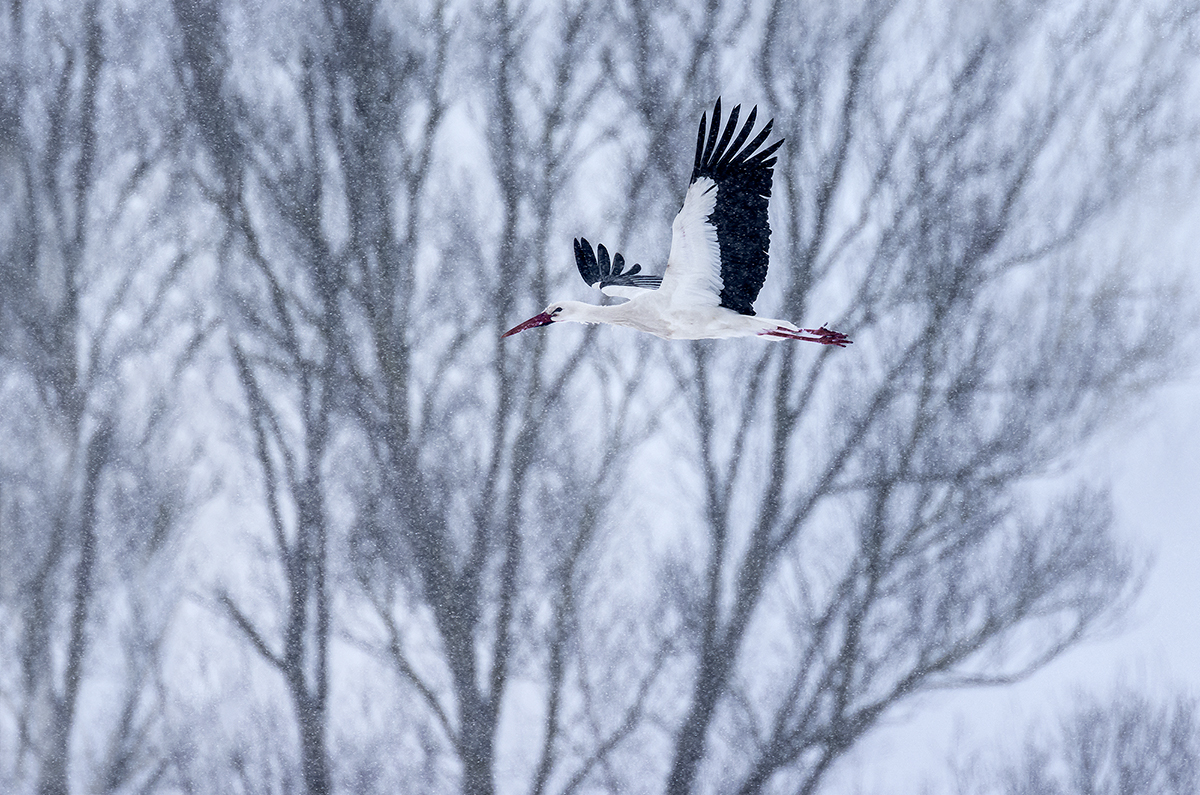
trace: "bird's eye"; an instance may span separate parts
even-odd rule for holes
[[[552,315],[556,315],[563,311],[563,307],[559,306],[554,308],[551,313]]]

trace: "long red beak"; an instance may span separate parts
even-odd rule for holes
[[[507,337],[528,329],[547,325],[553,322],[552,316],[545,312],[543,312],[521,323],[503,334],[501,338]]]

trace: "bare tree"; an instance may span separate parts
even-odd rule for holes
[[[280,130],[238,97],[253,90],[224,41],[233,34],[218,5],[179,2],[174,9],[182,35],[183,91],[206,163],[196,176],[228,225],[231,257],[231,352],[243,389],[275,547],[288,593],[283,650],[229,592],[219,598],[241,633],[290,682],[309,792],[329,789],[327,718],[331,572],[337,569],[330,495],[345,488],[356,498],[343,520],[351,566],[383,633],[354,639],[376,649],[418,698],[437,754],[449,752],[461,768],[463,792],[491,792],[501,709],[517,655],[548,671],[544,736],[533,776],[540,792],[557,764],[564,661],[572,631],[570,601],[555,598],[576,572],[619,471],[614,464],[636,433],[626,419],[640,366],[623,373],[628,390],[616,401],[586,399],[587,387],[605,383],[606,370],[580,373],[591,335],[575,338],[564,355],[538,343],[533,352],[501,346],[499,336],[529,292],[537,302],[564,272],[547,264],[589,112],[586,103],[600,78],[580,56],[602,19],[600,6],[580,2],[544,25],[553,38],[548,79],[522,63],[536,55],[527,32],[537,16],[502,2],[475,17],[458,34],[442,2],[396,20],[373,4],[323,4],[304,11],[314,33],[296,42],[299,64],[287,68],[294,126]],[[499,230],[494,243],[479,238],[484,218],[464,193],[429,192],[444,117],[469,108],[447,85],[457,61],[492,87],[463,98],[481,104],[488,119],[473,169],[498,192]],[[609,432],[592,460],[553,465],[553,457],[571,455],[556,433],[597,428]],[[359,466],[359,478],[330,477],[329,462],[342,454]],[[569,393],[579,394],[590,423],[563,409]],[[482,55],[453,60],[450,51],[471,52],[472,36],[488,44]],[[548,606],[553,610],[549,628],[525,617]],[[415,623],[425,630],[413,647],[407,640]],[[432,247],[447,254],[423,261],[420,253]],[[413,661],[434,655],[435,671]]]
[[[1139,168],[1192,142],[1170,116],[1186,73],[1187,14],[1144,17],[1147,39],[1119,39],[1141,9],[1121,2],[1083,2],[1070,20],[1018,3],[981,22],[949,9],[921,48],[906,45],[929,20],[914,3],[866,3],[852,10],[767,2],[746,9],[676,3],[465,4],[277,3],[252,11],[216,2],[175,0],[180,90],[198,155],[190,176],[218,215],[228,362],[241,389],[242,452],[256,473],[273,582],[231,582],[216,595],[224,617],[288,692],[299,745],[298,777],[278,748],[228,756],[229,780],[303,781],[307,792],[400,788],[491,793],[502,780],[535,793],[634,788],[815,791],[831,765],[897,703],[930,688],[1013,681],[1042,665],[1115,611],[1134,590],[1136,563],[1113,541],[1104,489],[1040,487],[1123,398],[1160,381],[1170,360],[1171,310],[1096,252],[1098,223],[1121,210]],[[697,119],[729,73],[771,110],[788,141],[776,172],[772,279],[762,297],[796,319],[835,322],[858,341],[848,352],[731,344],[669,346],[578,328],[499,343],[499,333],[573,279],[565,239],[613,228],[612,246],[666,249]],[[673,539],[631,567],[622,548],[637,515]],[[623,471],[666,441],[675,478],[631,486]],[[359,725],[354,698],[331,699],[336,686],[395,710],[387,726]],[[593,169],[614,161],[633,163],[605,194]],[[270,18],[297,22],[267,42],[246,35]],[[1114,49],[1145,67],[1126,80],[1107,59]],[[192,782],[211,760],[177,762]],[[1150,60],[1149,40],[1172,55]]]
[[[183,255],[164,255],[144,214],[129,211],[133,199],[148,200],[147,178],[163,174],[163,150],[133,118],[115,135],[111,124],[125,100],[111,62],[124,50],[111,45],[105,31],[111,20],[99,2],[88,2],[75,14],[48,4],[10,4],[3,23],[3,95],[0,101],[0,176],[4,183],[0,205],[0,365],[5,375],[0,424],[5,441],[0,467],[0,607],[7,629],[0,660],[3,676],[4,774],[15,789],[65,794],[73,781],[93,781],[102,792],[154,779],[157,762],[149,735],[158,717],[149,700],[153,667],[145,656],[166,625],[169,611],[156,609],[170,601],[170,588],[150,589],[147,572],[161,565],[185,498],[168,474],[166,384],[154,378],[128,378],[137,368],[180,366],[190,324],[171,318],[180,334],[165,333],[161,324],[173,305],[163,298],[179,276]],[[109,717],[82,707],[81,693],[91,685],[111,688],[118,717],[108,743],[91,730]],[[120,264],[114,267],[112,238],[125,243]],[[136,230],[148,237],[144,245],[129,245],[126,237]],[[128,608],[110,616],[101,607],[123,603]]]
[[[1079,694],[1069,712],[1053,728],[1030,729],[1023,751],[1000,757],[977,755],[958,766],[954,790],[961,793],[1008,793],[1012,795],[1036,795],[1049,794],[1135,795],[1193,793],[1200,782],[1200,729],[1195,700],[1181,693],[1161,701],[1122,686],[1106,696]]]
[[[329,643],[331,635],[331,597],[328,585],[330,525],[325,469],[334,427],[335,386],[351,364],[338,314],[347,275],[321,230],[321,204],[325,188],[321,128],[316,125],[324,90],[322,66],[338,57],[337,51],[313,51],[314,41],[297,42],[304,54],[298,69],[295,100],[300,129],[281,132],[305,136],[307,145],[297,145],[247,112],[230,94],[233,76],[220,5],[181,0],[172,4],[181,37],[181,90],[208,167],[194,175],[227,224],[226,249],[236,245],[243,257],[223,264],[231,359],[244,394],[250,454],[259,471],[271,541],[282,573],[282,596],[275,634],[245,610],[227,587],[216,596],[239,632],[286,683],[299,735],[301,780],[307,793],[327,793],[332,787],[327,739],[329,700]],[[349,25],[361,24],[358,7],[324,9]],[[257,218],[269,212],[276,225],[264,228]],[[246,124],[256,126],[257,137],[244,133]]]
[[[23,397],[30,402],[26,434],[41,420],[44,424],[44,443],[58,443],[70,462],[60,473],[54,465],[55,456],[46,456],[41,473],[28,468],[31,481],[5,495],[15,543],[6,561],[29,560],[13,597],[20,599],[20,670],[24,702],[18,720],[20,745],[36,758],[39,792],[66,792],[68,751],[87,648],[88,611],[93,603],[97,557],[97,501],[101,479],[112,455],[112,418],[90,414],[87,364],[79,361],[80,305],[97,140],[96,111],[102,55],[96,2],[88,4],[79,37],[64,48],[64,69],[43,83],[24,60],[23,10],[14,5],[9,22],[14,53],[7,66],[15,88],[7,98],[5,141],[21,141],[7,153],[14,227],[4,258],[5,359],[20,362],[27,375]],[[49,131],[42,148],[25,139],[24,110],[39,88],[48,111],[44,129]],[[60,679],[54,675],[49,659],[65,647],[67,664]]]
[[[866,3],[852,12],[768,4],[756,75],[789,141],[776,171],[772,252],[788,316],[807,321],[814,311],[857,336],[852,355],[783,348],[729,351],[730,346],[697,345],[674,362],[692,424],[690,453],[700,475],[697,499],[704,565],[688,564],[698,585],[679,594],[679,611],[696,629],[687,710],[676,727],[667,789],[816,790],[828,768],[892,706],[924,689],[1012,681],[1044,664],[1124,603],[1130,594],[1134,564],[1107,533],[1111,520],[1103,490],[1069,490],[1040,511],[1028,508],[1031,483],[1051,471],[1122,400],[1165,376],[1172,328],[1153,313],[1122,262],[1094,262],[1087,235],[1129,197],[1124,190],[1148,158],[1168,156],[1191,120],[1177,119],[1170,91],[1183,90],[1190,12],[1143,15],[1137,4],[1086,3],[1058,22],[1022,6],[977,27],[948,14],[949,25],[928,53],[896,45],[923,19],[901,3]],[[1121,40],[1136,20],[1152,25],[1174,58],[1161,63],[1154,40]],[[1142,67],[1128,80],[1108,66],[1114,40]],[[1024,82],[1014,65],[1044,57],[1049,80]],[[630,96],[664,69],[644,66],[631,73]],[[680,57],[644,47],[628,57]],[[1094,162],[1082,153],[1093,145],[1107,154]]]
[[[847,252],[867,245],[869,268],[857,272],[845,316],[868,329],[925,317],[922,333],[886,350],[855,404],[859,409],[825,464],[795,458],[802,442],[821,450],[831,390],[846,385],[824,357],[811,368],[773,348],[739,366],[703,347],[677,366],[695,421],[711,547],[708,567],[694,572],[704,586],[679,607],[696,640],[690,709],[677,728],[672,788],[688,791],[702,759],[754,791],[782,772],[801,770],[798,786],[811,791],[831,764],[892,705],[923,688],[1012,680],[1035,669],[1070,644],[1129,596],[1131,562],[1102,531],[1110,524],[1102,493],[1079,490],[1042,515],[1012,509],[1014,495],[1093,430],[1110,402],[1161,377],[1169,323],[1152,323],[1122,336],[1112,324],[1123,301],[1137,318],[1136,292],[1120,288],[1120,271],[1090,283],[1080,279],[1068,256],[1094,221],[1122,197],[1100,173],[1083,178],[1056,223],[1039,230],[1037,169],[1061,169],[1062,145],[1092,121],[1081,113],[1064,122],[1057,94],[1015,126],[1028,137],[1007,139],[1004,148],[970,151],[988,125],[1011,125],[993,97],[1008,81],[1000,65],[1005,49],[1029,45],[1029,39],[967,41],[963,62],[934,61],[906,94],[898,118],[858,98],[883,69],[880,39],[895,22],[893,6],[879,6],[851,22],[834,17],[812,42],[814,64],[834,41],[842,44],[844,72],[823,75],[815,90],[845,93],[840,103],[823,97],[796,117],[814,127],[796,139],[819,143],[796,160],[820,163],[815,199],[801,196],[813,181],[807,166],[788,173],[783,199],[811,209],[788,215],[811,223],[785,230],[789,305],[797,316]],[[561,786],[571,791],[590,775],[605,775],[603,761],[623,741],[664,716],[649,706],[664,699],[654,677],[677,647],[649,644],[648,676],[622,679],[633,701],[614,700],[624,714],[576,712],[577,721],[616,728],[592,733]],[[778,679],[781,668],[739,667],[739,660],[756,660],[752,626],[779,621],[777,594],[793,590],[805,596],[787,620],[797,662],[787,689],[773,691],[755,678]],[[672,106],[654,75],[653,11],[633,7],[635,79],[617,90],[651,115]],[[858,515],[859,552],[846,558],[811,523],[836,501]],[[1150,127],[1132,132],[1127,126],[1146,85],[1129,85],[1113,102],[1112,128],[1168,146]],[[845,569],[830,583],[796,559],[797,545],[813,536]],[[1040,328],[1070,328],[1073,334],[1034,335],[1033,352],[1014,362],[1002,342],[1022,338],[1035,310],[1047,313]],[[748,732],[760,744],[751,768],[740,770],[706,744],[714,732],[740,750]],[[712,39],[735,38],[747,21],[737,17],[717,33],[698,23],[695,46],[676,59],[701,63]],[[1108,342],[1072,380],[1042,376],[1099,338]],[[871,176],[858,213],[834,222],[840,190],[856,196],[865,159]],[[1005,292],[1012,274],[1040,267],[1054,276],[1029,293]],[[583,653],[566,696],[555,695],[552,716],[565,698],[591,703]],[[1025,659],[1001,654],[1012,638],[1032,632],[1042,641]],[[577,611],[585,578],[560,590],[563,611]],[[889,202],[909,209],[880,228],[866,222]],[[1123,24],[1111,8],[1090,8],[1112,32]],[[556,656],[551,692],[567,680],[565,658]],[[773,41],[767,37],[762,78],[789,70],[769,66]],[[950,69],[951,95],[928,96]],[[553,778],[543,763],[533,781],[538,792]],[[435,690],[400,662],[433,704]],[[587,625],[577,625],[571,643],[586,648]],[[777,37],[788,29],[772,19],[765,28]],[[1092,57],[1087,40],[1065,39]],[[739,527],[733,509],[755,518]],[[1177,76],[1169,67],[1159,75],[1169,85]],[[1108,164],[1116,170],[1137,165],[1121,159]],[[647,171],[638,169],[633,184],[645,184]],[[1087,95],[1090,76],[1075,85]]]
[[[561,227],[567,190],[589,116],[587,102],[600,77],[587,72],[589,48],[602,18],[599,4],[579,2],[542,21],[527,7],[500,1],[481,14],[473,31],[487,48],[475,67],[491,87],[485,102],[487,169],[499,197],[499,228],[490,265],[464,288],[430,296],[433,311],[418,315],[423,292],[396,293],[401,315],[373,328],[397,329],[396,319],[411,318],[416,332],[371,340],[371,349],[418,359],[437,351],[437,370],[392,381],[385,359],[370,369],[384,378],[368,393],[373,414],[389,420],[373,434],[387,443],[380,465],[387,474],[383,516],[375,520],[374,531],[401,541],[379,544],[408,593],[393,587],[386,602],[373,596],[386,627],[390,660],[424,698],[463,767],[462,792],[491,792],[495,786],[501,713],[519,660],[544,683],[540,749],[532,776],[532,791],[542,792],[559,763],[565,668],[574,628],[568,588],[595,533],[598,516],[615,483],[613,466],[630,444],[629,406],[639,367],[627,372],[623,397],[598,404],[579,389],[580,382],[605,389],[605,372],[582,373],[583,353],[595,347],[588,332],[556,352],[539,339],[532,348],[505,346],[499,338],[524,301],[541,304],[564,272],[548,263],[564,261],[552,231]],[[410,610],[413,599],[428,606],[450,688],[445,693],[431,687],[410,659],[429,650],[403,644],[394,622]],[[592,447],[594,460],[572,460],[571,446],[584,431],[577,412],[587,412],[607,439]],[[455,335],[441,344],[426,329],[450,316],[460,324]],[[462,266],[458,257],[440,263],[442,280],[455,279]],[[478,374],[471,384],[446,381],[455,371]],[[550,609],[545,627],[521,617]],[[471,236],[463,253],[470,262],[470,246],[488,246]],[[405,416],[414,404],[422,408],[416,417]]]

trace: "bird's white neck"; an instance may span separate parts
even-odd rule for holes
[[[563,311],[557,320],[592,324],[604,324],[628,327],[662,336],[663,332],[657,307],[653,300],[646,300],[655,294],[649,292],[646,297],[639,297],[617,305],[596,305],[573,301],[560,301]]]
[[[576,322],[587,324],[594,324],[598,323],[611,324],[619,323],[617,318],[619,314],[613,310],[619,310],[621,306],[602,306],[576,301],[563,301],[559,303],[564,309],[558,321]]]

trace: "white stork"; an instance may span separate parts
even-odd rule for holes
[[[776,149],[784,142],[780,139],[760,150],[772,130],[772,119],[748,145],[743,146],[753,128],[758,108],[753,108],[735,139],[740,105],[733,109],[721,135],[721,99],[716,100],[711,128],[703,114],[699,125],[693,173],[683,206],[672,224],[672,244],[663,276],[639,275],[640,264],[625,272],[623,256],[617,253],[610,262],[608,251],[600,244],[598,259],[587,239],[575,241],[576,264],[585,282],[611,296],[630,299],[622,304],[600,306],[574,301],[559,301],[501,335],[506,337],[528,329],[558,322],[603,323],[630,327],[669,339],[692,339],[758,336],[776,340],[791,339],[844,347],[852,342],[845,335],[825,328],[801,329],[786,321],[756,317],[752,306],[767,274],[769,236],[768,207]]]

